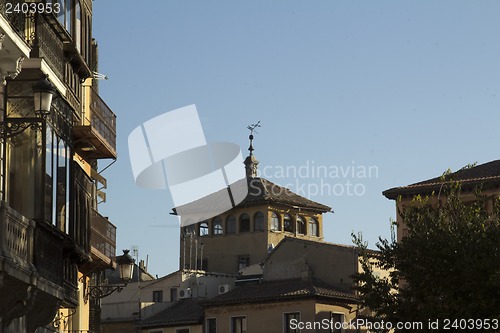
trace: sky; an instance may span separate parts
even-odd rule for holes
[[[117,254],[123,249],[137,247],[140,259],[147,261],[150,274],[163,276],[179,268],[179,233],[177,219],[171,214],[173,203],[169,190],[144,189],[135,184],[128,152],[128,137],[134,128],[159,115],[192,104],[196,105],[207,141],[233,142],[240,146],[244,158],[248,153],[248,125],[261,121],[262,126],[255,135],[254,146],[261,176],[313,200],[332,207],[335,212],[324,215],[324,235],[327,242],[351,244],[351,232],[361,232],[373,249],[379,236],[390,237],[389,220],[395,217],[395,203],[382,196],[382,191],[439,176],[447,169],[456,170],[470,163],[484,163],[498,158],[500,111],[500,2],[492,0],[464,1],[334,1],[328,0],[214,1],[128,1],[95,0],[93,4],[93,34],[99,45],[99,71],[110,78],[99,82],[100,95],[117,115],[117,142],[118,160],[101,174],[108,179],[107,202],[99,204],[99,211],[117,226]],[[99,166],[102,171],[112,160],[101,160]]]

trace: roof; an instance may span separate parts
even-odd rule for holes
[[[358,298],[353,294],[341,290],[318,280],[310,279],[306,280],[300,279],[292,279],[288,280],[280,280],[249,283],[231,290],[203,303],[207,306],[228,305],[251,303],[269,302],[293,299],[314,298],[328,298],[343,302],[357,302]]]
[[[174,213],[181,215],[192,213],[217,212],[216,215],[221,212],[227,211],[228,199],[228,193],[231,193],[232,200],[239,201],[234,207],[236,208],[265,203],[270,204],[280,204],[312,210],[320,212],[328,212],[333,209],[326,205],[310,200],[295,193],[289,189],[276,184],[264,178],[256,177],[252,178],[242,179],[230,185],[230,189],[224,189],[182,206],[179,206],[173,209]],[[236,200],[241,197],[243,200]]]
[[[180,325],[201,324],[203,319],[203,309],[198,300],[190,299],[182,299],[172,303],[172,305],[156,314],[146,319],[141,321],[141,327],[148,327],[167,326]]]
[[[276,246],[273,250],[266,255],[262,262],[266,262],[273,254],[277,252],[277,250],[283,246],[288,242],[292,242],[308,244],[320,247],[327,248],[342,248],[357,251],[358,249],[356,246],[350,245],[332,243],[323,241],[307,239],[300,238],[288,236],[285,236]],[[374,250],[368,250],[370,251],[377,252]]]
[[[247,197],[236,207],[258,203],[276,203],[299,207],[302,208],[317,210],[323,212],[327,212],[332,210],[332,208],[328,206],[311,200],[301,196],[293,192],[289,189],[276,184],[266,179],[257,177],[249,180],[249,192]]]
[[[398,196],[411,196],[419,194],[429,194],[436,191],[439,191],[443,185],[448,184],[452,181],[459,181],[464,186],[472,188],[481,184],[491,186],[500,185],[500,160],[496,160],[469,168],[463,168],[449,175],[444,180],[441,176],[430,179],[405,186],[397,187],[389,189],[383,192],[383,195],[390,199],[396,200]]]

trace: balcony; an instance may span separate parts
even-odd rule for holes
[[[73,128],[73,134],[76,143],[75,147],[79,152],[87,157],[99,159],[104,158],[116,158],[116,116],[92,87],[84,84],[83,89],[84,103],[83,112],[80,121]]]
[[[91,227],[91,235],[90,239],[91,249],[91,253],[93,260],[104,268],[108,268],[113,265],[113,259],[116,255],[116,227],[104,217],[94,210],[92,210]]]
[[[0,258],[6,263],[5,268],[9,269],[10,266],[17,274],[18,268],[27,273],[26,281],[29,281],[29,274],[33,267],[33,238],[35,223],[25,218],[11,208],[4,202],[0,200]]]

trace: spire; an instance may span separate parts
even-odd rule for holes
[[[249,152],[249,156],[245,159],[244,164],[245,164],[246,174],[247,178],[253,178],[257,177],[257,167],[259,163],[259,162],[255,157],[253,154],[254,149],[253,146],[254,132],[258,134],[259,133],[255,130],[257,127],[261,127],[260,122],[259,120],[256,124],[252,124],[247,127],[251,132],[249,136],[250,144],[248,149],[250,153]]]

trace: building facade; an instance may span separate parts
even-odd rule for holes
[[[57,0],[38,3],[27,1],[0,1],[0,104],[1,108],[0,191],[0,332],[71,331],[90,332],[99,330],[92,323],[91,317],[99,302],[88,295],[92,276],[106,268],[115,266],[116,227],[106,218],[99,214],[98,206],[105,197],[106,180],[99,172],[100,160],[105,159],[116,160],[116,116],[98,94],[97,75],[97,44],[92,37],[92,0]],[[53,96],[48,108],[43,108],[37,90]]]

